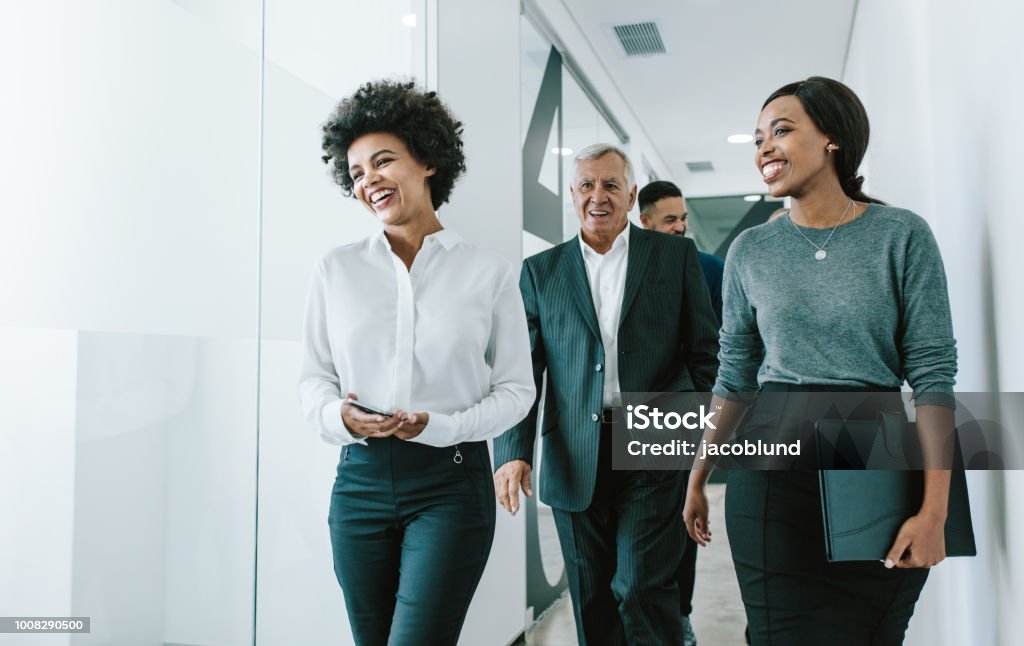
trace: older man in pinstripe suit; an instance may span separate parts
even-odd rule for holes
[[[548,383],[541,432],[543,441],[540,497],[552,507],[566,566],[580,645],[682,644],[683,639],[674,571],[682,555],[684,528],[680,518],[686,474],[672,471],[616,471],[611,469],[611,423],[621,404],[619,392],[709,391],[717,369],[717,324],[694,244],[687,239],[644,230],[629,224],[627,215],[638,195],[631,164],[622,149],[599,143],[579,151],[570,188],[580,225],[580,236],[525,260],[520,281],[529,326],[535,379],[539,387],[546,370]],[[537,401],[526,419],[494,442],[498,501],[511,513],[518,511],[520,487],[529,496],[538,414]]]

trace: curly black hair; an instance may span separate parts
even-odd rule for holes
[[[412,81],[379,80],[364,84],[351,96],[342,100],[323,126],[322,159],[330,168],[332,176],[347,196],[353,196],[353,184],[347,159],[347,149],[357,138],[370,133],[385,131],[402,139],[416,160],[437,171],[428,180],[433,208],[436,209],[449,200],[455,182],[466,169],[462,137],[462,125],[434,92],[419,90]]]

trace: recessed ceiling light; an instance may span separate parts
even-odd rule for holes
[[[415,28],[417,24],[417,17],[415,13],[411,13],[403,16],[401,19],[402,24],[410,28]]]
[[[753,195],[746,195],[743,199],[748,202],[757,202],[761,201],[761,195],[755,195],[751,194]]]
[[[568,156],[573,154],[573,150],[569,148],[563,148],[555,147],[551,149],[551,153],[557,155]]]
[[[730,143],[737,144],[748,143],[753,141],[753,136],[748,134],[735,134],[727,137],[727,141]]]

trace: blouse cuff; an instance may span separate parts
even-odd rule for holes
[[[429,412],[429,421],[421,433],[408,441],[436,447],[443,447],[452,446],[458,443],[458,428],[454,419],[451,415]]]
[[[338,399],[326,404],[321,411],[322,430],[321,435],[325,441],[343,446],[355,443],[366,445],[365,439],[358,438],[345,427],[341,414],[341,409],[345,400]]]

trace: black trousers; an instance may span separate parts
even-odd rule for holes
[[[487,442],[460,444],[461,464],[454,461],[456,447],[437,448],[389,437],[343,448],[331,500],[329,523],[336,576],[342,589],[353,635],[358,646],[456,645],[472,597],[482,575],[493,540],[495,524],[495,499]]]
[[[684,528],[681,518],[682,499],[685,473],[677,471],[612,471],[611,466],[611,426],[602,424],[596,489],[592,503],[585,511],[571,512],[555,509],[553,513],[563,554],[574,611],[579,645],[584,646],[651,645],[682,644],[682,633],[678,589],[673,575],[682,556]]]
[[[785,471],[731,470],[726,491],[726,525],[753,645],[827,644],[831,646],[876,646],[901,644],[915,605],[928,575],[927,569],[887,569],[879,562],[827,562],[817,471],[804,469]],[[756,403],[747,425],[747,435],[767,437],[772,428],[789,425],[789,433],[797,432],[813,451],[813,438],[806,435],[813,421],[828,414],[826,398],[788,397],[786,393],[803,393],[816,388],[766,384],[763,392],[773,393],[759,409]],[[878,405],[890,409],[903,404],[895,394],[895,399],[883,396]],[[859,415],[871,419],[878,410],[861,410]],[[794,432],[794,422],[806,429]],[[855,388],[837,388],[849,392]]]

